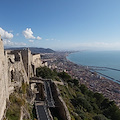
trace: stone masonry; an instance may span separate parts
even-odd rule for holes
[[[44,65],[41,60],[40,54],[34,55],[32,55],[30,50],[29,49],[19,50],[8,50],[4,51],[3,42],[0,35],[0,120],[2,120],[4,113],[4,112],[6,108],[6,101],[9,100],[9,95],[14,91],[15,87],[21,87],[22,82],[27,82],[25,83],[29,84],[29,78],[35,76],[36,71],[35,73],[37,67],[44,66]]]
[[[1,35],[0,37],[0,120],[1,120],[3,115],[4,115],[4,111],[6,107],[6,101],[9,97],[8,90],[8,71],[7,73],[8,69],[7,68],[8,64],[7,66],[7,61],[6,52],[4,55],[3,41],[1,38]]]

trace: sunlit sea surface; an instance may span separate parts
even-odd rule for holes
[[[94,70],[98,72],[108,76],[115,79],[112,79],[112,80],[117,82],[120,81],[120,51],[80,51],[82,52],[76,52],[68,55],[70,56],[67,56],[67,59],[79,65],[90,66],[95,66],[91,68],[95,69]],[[104,68],[99,68],[102,67]]]

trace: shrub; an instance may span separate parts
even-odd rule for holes
[[[10,101],[11,103],[7,111],[6,116],[8,120],[19,120],[20,116],[20,111],[22,103],[22,100],[14,94],[11,94],[10,97]]]
[[[109,120],[104,116],[105,115],[99,114],[94,117],[92,118],[95,120]]]
[[[53,71],[47,67],[40,67],[36,69],[36,73],[37,77],[47,78],[48,79],[52,79],[56,76],[57,76],[56,72]]]
[[[58,72],[58,76],[63,79],[63,80],[67,82],[68,81],[72,79],[70,75],[69,75],[65,72],[64,71],[59,73]]]
[[[54,120],[58,120],[58,118],[56,117],[54,117]]]
[[[72,99],[72,103],[73,103],[75,107],[80,107],[80,106],[87,110],[89,112],[93,110],[92,106],[90,104],[85,98],[81,96],[82,97],[78,96],[80,97],[76,97],[75,99]]]

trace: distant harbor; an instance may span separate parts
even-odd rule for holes
[[[86,66],[91,70],[89,71],[93,71],[97,73],[98,73],[98,74],[103,76],[116,82],[120,84],[120,80],[116,80],[115,78],[111,77],[100,72],[97,71],[104,71],[111,70],[120,71],[119,69],[109,68],[110,67],[105,67],[91,66]]]

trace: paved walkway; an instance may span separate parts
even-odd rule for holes
[[[37,115],[38,120],[50,120],[50,119],[47,113],[47,107],[46,109],[45,105],[36,105],[36,109]]]
[[[39,120],[51,120],[48,110],[47,106],[50,107],[55,107],[53,98],[51,89],[50,80],[51,79],[45,79],[34,77],[35,78],[31,78],[30,82],[33,83],[40,83],[44,84],[45,91],[46,95],[46,99],[47,103],[45,105],[45,101],[41,101],[39,93],[36,93],[35,110],[36,108],[37,118]]]
[[[46,94],[47,96],[46,97],[47,103],[49,107],[55,107],[53,98],[51,90],[50,81],[44,81],[44,85]]]

